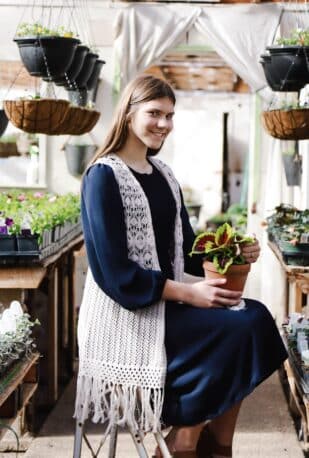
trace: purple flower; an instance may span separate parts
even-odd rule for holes
[[[0,234],[7,234],[8,233],[7,228],[7,226],[0,226]]]
[[[22,235],[26,236],[31,235],[31,229],[26,228],[22,228],[21,231],[21,235]]]
[[[11,226],[13,225],[14,221],[12,218],[6,217],[5,222],[6,226],[12,227]]]

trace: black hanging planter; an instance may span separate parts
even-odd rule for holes
[[[74,83],[77,76],[81,70],[82,66],[86,56],[89,51],[88,47],[84,45],[77,45],[74,56],[72,62],[70,66],[66,72],[66,76],[61,77],[54,80],[54,84],[61,86],[66,86],[70,87],[70,84],[74,89]]]
[[[267,82],[272,90],[276,91],[293,92],[293,91],[297,92],[307,84],[309,83],[309,46],[285,45],[276,45],[272,46],[268,46],[267,49],[268,53],[261,55],[260,64],[261,62]]]
[[[287,154],[283,154],[282,159],[283,157],[283,163],[286,177],[287,185],[290,186],[300,186],[301,182],[302,170],[302,159],[300,155],[298,154],[291,155]]]
[[[75,87],[81,89],[86,88],[87,84],[95,65],[95,63],[99,55],[92,52],[88,52],[85,57],[82,67],[79,73],[75,79]]]
[[[8,124],[8,119],[4,110],[5,109],[0,109],[0,137],[2,136],[5,131]]]
[[[65,156],[67,164],[68,169],[70,174],[78,178],[85,170],[87,165],[90,161],[94,155],[97,148],[97,145],[86,145],[70,144],[66,144],[64,148],[65,152]]]
[[[21,59],[30,75],[44,78],[49,81],[53,81],[54,78],[62,77],[71,65],[77,45],[80,41],[78,39],[69,37],[49,36],[37,36],[35,37],[17,37],[13,39],[18,44]]]
[[[97,59],[95,62],[93,70],[86,84],[87,90],[93,90],[96,86],[97,85],[100,74],[102,67],[105,63],[105,61],[103,60]]]

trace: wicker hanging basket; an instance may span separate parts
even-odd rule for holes
[[[82,134],[84,134],[91,131],[94,127],[98,121],[100,116],[100,112],[93,110],[89,110],[88,108],[88,113],[86,117],[85,116],[85,121],[83,125],[81,126],[82,132]]]
[[[269,134],[274,137],[283,140],[304,140],[309,139],[309,109],[303,109],[279,110],[264,111],[262,114],[262,119],[264,127]]]
[[[52,135],[70,135],[73,130],[76,131],[77,135],[81,134],[82,130],[81,131],[80,127],[84,122],[84,118],[85,116],[82,108],[70,105],[62,122],[52,130]]]
[[[30,100],[8,100],[4,101],[4,106],[5,112],[10,121],[18,128],[29,133],[41,133],[51,135],[53,135],[53,131],[61,124],[69,108],[69,102],[65,100],[47,99],[32,99]]]

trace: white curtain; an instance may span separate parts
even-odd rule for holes
[[[277,28],[280,16],[281,8],[278,4],[250,4],[246,5],[212,6],[204,7],[195,24],[198,31],[207,37],[207,41],[215,50],[240,77],[249,84],[254,91],[258,91],[266,86],[266,83],[262,67],[259,62],[260,56],[265,50],[266,46],[272,43],[274,32]]]
[[[160,60],[169,50],[185,39],[185,34],[193,25],[200,12],[200,8],[193,8],[189,6],[171,5],[172,6],[158,5],[132,5],[120,11],[116,24],[116,36],[114,44],[115,78],[114,88],[117,92],[126,85],[136,74],[141,72],[146,68]]]
[[[272,43],[273,35],[278,25],[282,7],[275,3],[260,5],[224,5],[199,7],[187,5],[130,5],[119,12],[116,24],[116,36],[114,44],[115,67],[115,89],[119,90],[138,73],[161,59],[169,50],[185,39],[185,33],[194,26],[201,33],[207,37],[207,41],[238,74],[256,91],[266,87],[266,82],[259,58],[267,45]]]

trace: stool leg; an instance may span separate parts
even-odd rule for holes
[[[129,431],[133,440],[138,453],[139,458],[148,458],[148,455],[143,443],[143,434],[138,431],[132,430],[134,429],[129,428]]]
[[[108,458],[115,458],[116,454],[117,441],[118,433],[118,429],[117,425],[113,425],[110,431],[110,438],[108,454]]]
[[[163,458],[172,458],[165,441],[161,432],[156,432],[158,433],[154,433],[154,438],[155,436],[156,441],[161,452]]]
[[[76,426],[74,440],[74,447],[73,458],[80,458],[81,456],[82,441],[83,433],[83,423],[77,420],[76,422]]]

